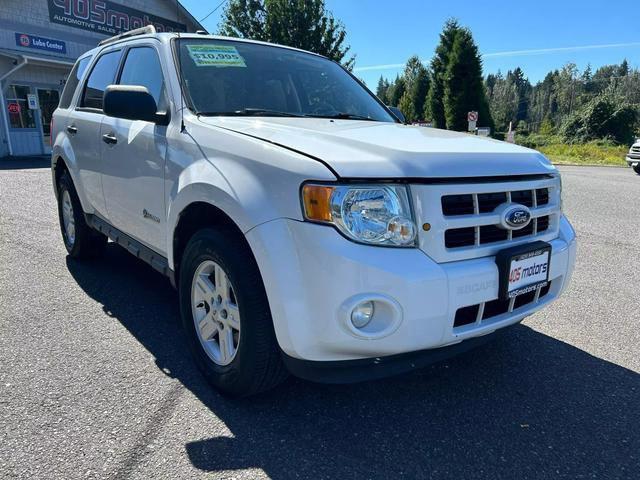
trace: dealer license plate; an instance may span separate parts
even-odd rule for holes
[[[546,285],[549,279],[551,252],[551,245],[545,242],[534,242],[534,243],[511,248],[499,252],[496,257],[500,278],[499,282],[500,292],[500,298],[504,300],[533,291],[538,288]]]

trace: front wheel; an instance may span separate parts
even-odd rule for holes
[[[186,247],[180,267],[179,291],[182,322],[190,349],[200,369],[212,384],[223,392],[236,396],[246,396],[272,388],[286,378],[287,373],[281,359],[265,290],[257,265],[248,247],[239,234],[228,228],[215,229],[204,229],[195,234]]]
[[[640,175],[640,163],[637,164],[632,167],[636,174]]]

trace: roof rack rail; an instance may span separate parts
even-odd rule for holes
[[[122,39],[135,36],[147,34],[153,34],[157,33],[156,28],[152,25],[147,25],[147,26],[131,30],[109,38],[100,41],[98,44],[100,46],[108,44],[113,43]]]

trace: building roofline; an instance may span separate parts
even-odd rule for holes
[[[169,0],[168,3],[173,4],[177,3],[178,6],[181,13],[197,26],[196,30],[203,30],[208,32],[206,28],[185,8],[179,0]]]
[[[23,58],[35,63],[42,63],[55,65],[63,67],[70,67],[74,65],[75,61],[67,58],[58,57],[34,52],[28,52],[3,48],[0,48],[0,56],[3,56],[15,59]]]

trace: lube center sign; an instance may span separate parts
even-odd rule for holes
[[[106,0],[48,0],[49,17],[51,22],[100,33],[107,35],[113,35],[148,25],[154,25],[159,32],[166,31],[187,31],[184,24],[153,15]]]

